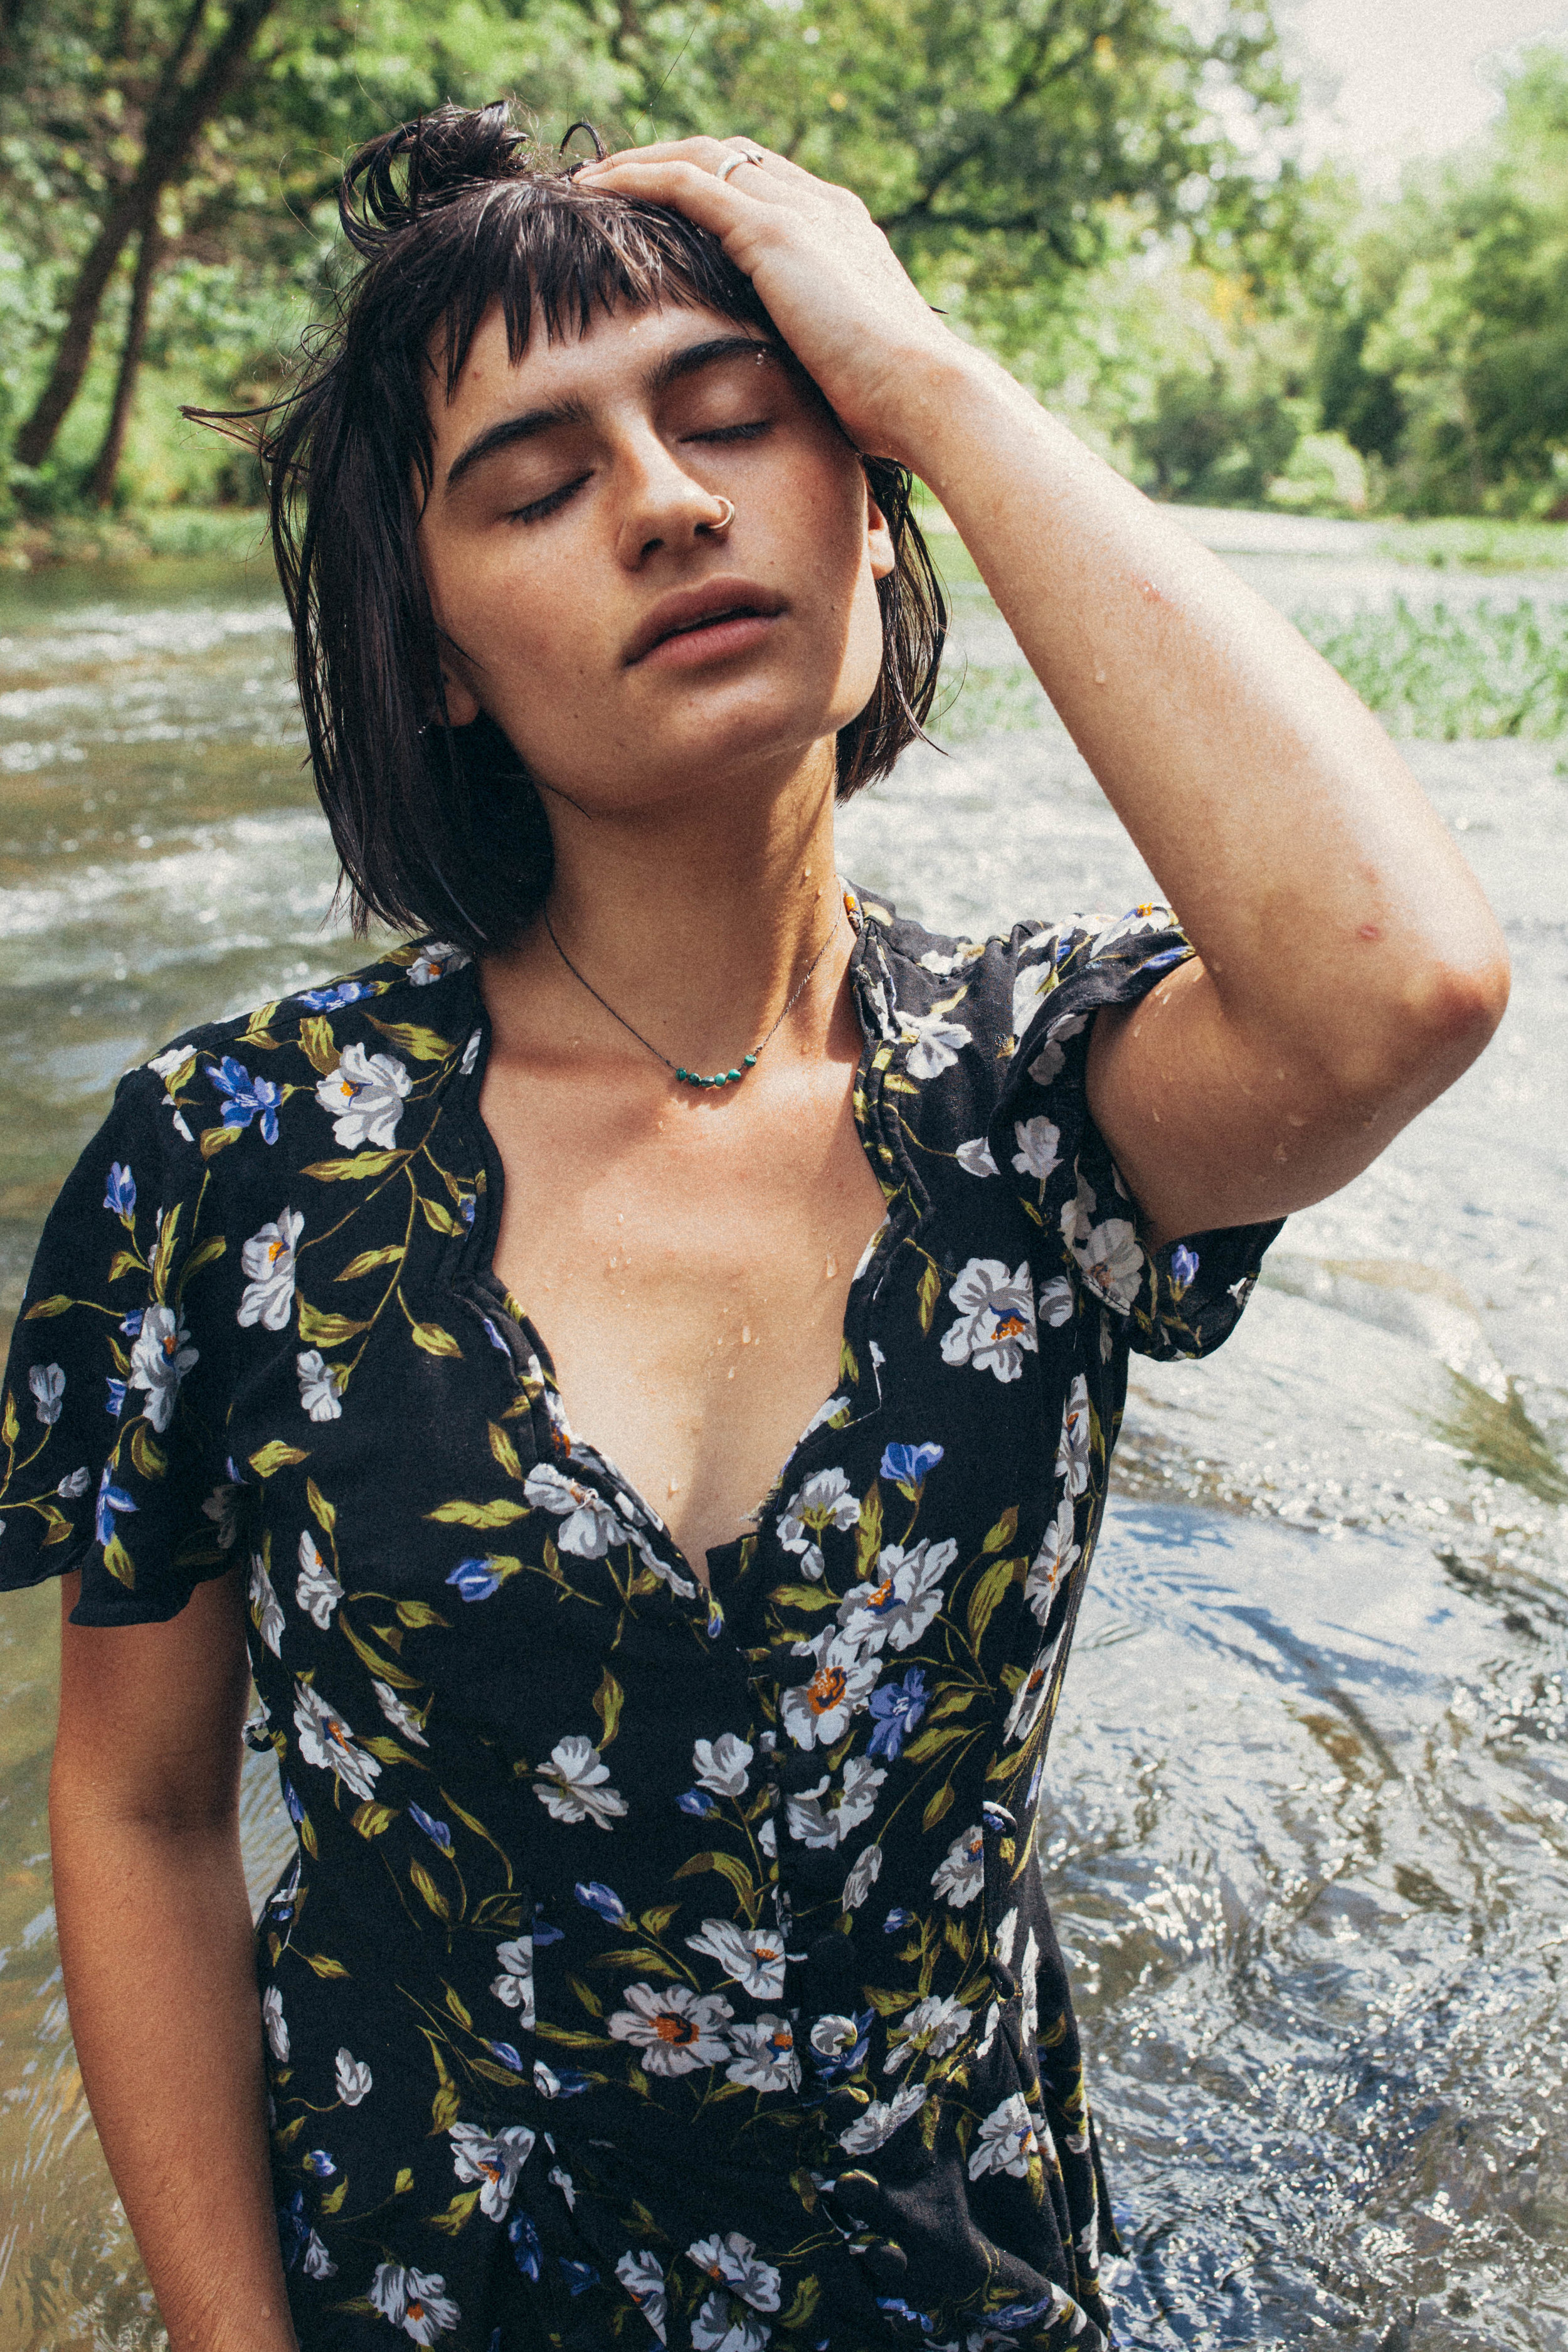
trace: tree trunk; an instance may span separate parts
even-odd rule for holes
[[[103,295],[123,249],[143,221],[154,215],[161,190],[184,177],[198,138],[241,73],[253,41],[280,0],[233,0],[227,25],[193,81],[182,86],[177,77],[187,58],[206,0],[194,0],[184,33],[164,72],[163,86],[149,113],[142,158],[133,177],[116,196],[79,272],[53,366],[34,408],[17,436],[14,457],[23,466],[37,467],[46,459],[85,376]]]
[[[94,504],[107,508],[111,502],[130,417],[146,332],[150,299],[163,247],[155,195],[142,225],[128,316],[109,423],[91,474],[89,494]]]

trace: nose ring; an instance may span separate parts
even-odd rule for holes
[[[716,521],[700,526],[716,536],[721,536],[727,532],[734,519],[736,508],[733,502],[716,494],[717,502],[723,510],[721,515]]]

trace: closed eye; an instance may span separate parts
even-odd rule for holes
[[[528,524],[543,520],[562,509],[591,476],[585,473],[572,479],[542,497],[509,512],[506,519]]]
[[[691,440],[703,442],[726,443],[754,440],[771,429],[771,420],[763,419],[701,432],[687,436]]]

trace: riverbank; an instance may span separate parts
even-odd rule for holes
[[[26,573],[76,563],[134,564],[152,557],[184,557],[247,562],[263,555],[266,537],[266,513],[260,509],[163,507],[93,514],[68,514],[39,520],[17,520],[0,526],[0,571]]]

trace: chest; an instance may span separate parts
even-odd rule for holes
[[[657,1077],[607,1098],[547,1069],[491,1064],[481,1104],[505,1176],[492,1269],[543,1339],[573,1432],[605,1454],[658,1510],[700,1575],[708,1549],[741,1536],[808,1420],[837,1385],[846,1306],[856,1266],[884,1215],[884,1199],[854,1122],[850,1060],[795,1064],[781,1057],[728,1098],[672,1094]]]

